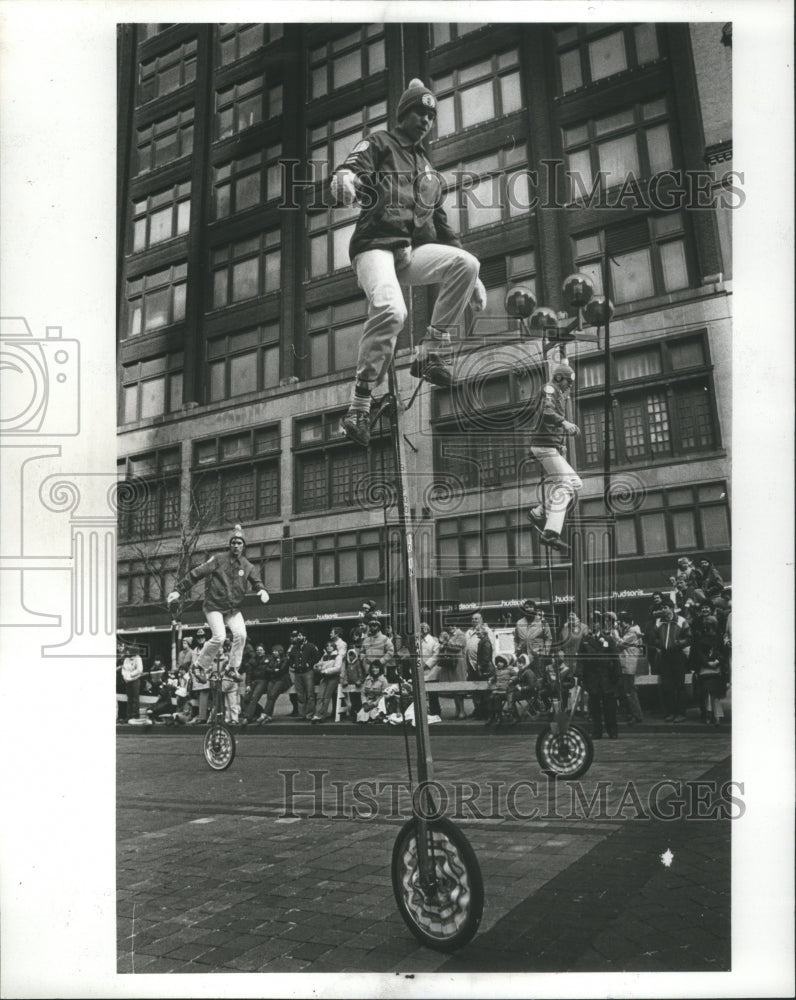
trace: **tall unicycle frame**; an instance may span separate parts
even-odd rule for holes
[[[391,872],[394,896],[401,916],[414,936],[427,947],[442,951],[452,951],[468,943],[476,933],[482,917],[484,898],[483,882],[477,858],[465,835],[452,821],[440,815],[432,793],[434,770],[430,743],[426,694],[420,647],[420,617],[415,554],[415,542],[409,498],[402,406],[398,392],[396,373],[392,362],[388,369],[388,392],[381,404],[381,412],[389,412],[397,481],[397,506],[400,529],[404,539],[403,554],[407,596],[407,646],[413,653],[411,660],[417,781],[412,794],[412,816],[399,831],[392,853]]]

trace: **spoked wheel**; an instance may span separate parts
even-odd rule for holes
[[[230,766],[235,757],[236,747],[234,736],[229,728],[225,724],[217,723],[210,726],[204,737],[204,755],[209,766],[215,770],[223,770]]]
[[[593,760],[594,751],[593,742],[589,734],[578,726],[570,724],[564,732],[556,734],[549,725],[544,728],[537,738],[535,750],[538,762],[543,772],[553,777],[569,780],[579,778],[587,772]]]
[[[452,951],[468,943],[476,933],[482,917],[484,899],[483,882],[477,858],[464,834],[449,820],[440,818],[426,822],[436,884],[426,892],[422,886],[418,856],[417,819],[412,817],[402,828],[394,844],[391,869],[393,888],[399,911],[410,930],[422,944],[439,951]]]

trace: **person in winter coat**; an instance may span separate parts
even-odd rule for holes
[[[593,726],[592,738],[601,739],[605,730],[609,738],[618,738],[617,707],[617,697],[620,685],[621,671],[618,655],[619,649],[612,633],[610,620],[603,621],[601,617],[595,615],[591,629],[583,636],[579,656],[579,667],[584,687],[588,694],[590,714]]]
[[[619,650],[619,659],[622,672],[622,689],[620,693],[620,700],[625,710],[628,724],[643,723],[643,716],[635,685],[635,678],[638,668],[639,659],[643,653],[643,640],[640,628],[635,624],[630,611],[621,611],[618,617],[617,632],[617,643]]]
[[[315,689],[315,668],[321,655],[317,647],[307,639],[302,630],[298,629],[287,656],[289,668],[293,675],[293,680],[298,700],[298,717],[310,722],[315,713],[316,694]]]
[[[264,713],[259,719],[260,724],[271,722],[273,718],[276,703],[280,694],[288,690],[291,686],[291,680],[288,661],[282,644],[275,644],[265,662],[264,669],[266,676],[266,703],[264,707]]]
[[[685,721],[685,677],[686,661],[685,650],[691,643],[691,632],[687,622],[682,616],[676,615],[671,607],[665,605],[660,621],[653,634],[652,641],[659,654],[658,666],[661,678],[661,692],[664,708],[664,721],[671,722]]]
[[[339,650],[335,642],[331,638],[326,644],[323,655],[317,666],[320,674],[320,680],[315,714],[310,718],[313,724],[320,723],[335,712],[333,708],[343,666],[344,653]]]
[[[441,631],[439,638],[440,647],[437,660],[438,680],[442,682],[453,683],[466,680],[467,674],[464,651],[466,643],[465,633],[455,624],[448,629]],[[463,695],[454,694],[455,720],[462,720],[466,718]]]
[[[722,577],[710,560],[704,557],[699,560],[698,567],[701,578],[701,587],[709,601],[723,593],[724,589],[724,582]]]
[[[370,665],[369,672],[363,684],[362,691],[362,706],[357,714],[357,722],[366,723],[386,715],[384,696],[389,684],[383,672],[382,663],[378,660],[374,660]]]
[[[231,632],[232,640],[230,657],[232,670],[238,674],[247,637],[246,628],[239,606],[250,589],[257,591],[262,603],[267,603],[270,597],[255,568],[243,555],[245,540],[240,525],[235,525],[227,552],[211,556],[207,561],[191,570],[188,574],[167,597],[168,604],[175,603],[201,579],[206,579],[203,610],[212,635],[201,651],[197,664],[208,672],[224,640],[227,626]]]
[[[371,394],[375,385],[381,381],[392,358],[396,339],[408,316],[401,286],[434,285],[439,286],[429,326],[417,347],[417,355],[410,369],[412,375],[443,387],[453,384],[453,373],[443,353],[451,349],[451,332],[456,330],[468,303],[476,311],[486,306],[486,292],[479,278],[479,260],[462,248],[442,206],[444,191],[439,174],[434,170],[422,145],[436,118],[437,102],[433,93],[418,79],[412,79],[397,103],[397,128],[375,132],[360,141],[332,174],[331,193],[343,205],[359,204],[360,212],[348,250],[358,283],[368,301],[368,316],[360,343],[350,407],[341,425],[349,439],[365,447],[369,444]]]
[[[726,649],[718,632],[718,624],[715,617],[711,616],[702,622],[700,633],[693,639],[689,651],[688,664],[693,673],[693,684],[695,696],[700,708],[701,721],[711,724],[718,724],[724,720],[724,712],[721,700],[726,696],[729,672]]]
[[[193,657],[190,669],[192,693],[198,698],[198,711],[196,716],[190,720],[190,724],[204,724],[207,720],[209,701],[209,671],[199,665],[199,659],[203,648],[208,640],[204,629],[199,629],[195,636],[196,646],[193,650]]]
[[[260,709],[260,700],[266,689],[268,680],[266,669],[267,659],[266,651],[263,644],[258,644],[254,651],[254,656],[249,665],[246,677],[246,685],[240,718],[241,725],[246,725],[255,719]]]
[[[566,413],[568,396],[576,375],[567,363],[559,363],[552,366],[551,380],[543,385],[536,406],[536,425],[533,431],[531,452],[541,465],[544,478],[544,499],[527,510],[527,517],[539,533],[540,541],[563,552],[568,548],[561,535],[567,509],[582,487],[582,482],[567,460],[566,453],[566,437],[580,435],[579,427],[567,419]]]

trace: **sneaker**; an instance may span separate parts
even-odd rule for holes
[[[409,371],[413,377],[424,380],[436,386],[445,388],[453,386],[455,380],[451,368],[439,355],[430,353],[421,358],[417,358],[412,362]]]
[[[350,409],[342,419],[340,426],[342,431],[348,439],[363,447],[368,447],[370,440],[370,413],[367,411]]]
[[[545,529],[540,536],[541,543],[556,549],[562,552],[566,552],[568,548],[565,542],[563,541],[558,533],[550,529]]]
[[[545,521],[545,517],[544,513],[535,513],[534,507],[529,507],[526,511],[526,516],[529,522],[540,531],[542,532]]]

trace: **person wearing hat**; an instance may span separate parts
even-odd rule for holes
[[[701,623],[701,628],[694,636],[689,649],[688,664],[692,672],[692,681],[695,697],[700,709],[701,722],[712,724],[720,724],[724,718],[722,699],[726,696],[729,674],[727,653],[719,633],[718,622],[716,616],[708,614]]]
[[[627,723],[632,725],[643,722],[643,716],[635,684],[635,679],[640,658],[643,654],[643,640],[641,629],[635,623],[630,611],[624,610],[619,613],[615,637],[619,651],[619,660],[622,672],[622,686],[619,699],[625,710]]]
[[[514,640],[515,654],[517,658],[524,655],[528,657],[531,667],[535,669],[540,658],[548,654],[552,640],[551,630],[543,615],[537,611],[536,603],[530,599],[526,599],[522,605],[523,616],[517,621],[514,631]]]
[[[412,79],[397,103],[397,127],[372,133],[360,141],[333,173],[330,191],[339,204],[361,206],[349,248],[349,258],[368,303],[368,315],[360,342],[355,379],[349,411],[342,420],[342,429],[349,439],[365,447],[369,444],[371,393],[383,378],[393,355],[396,339],[408,318],[402,287],[437,285],[438,290],[429,325],[417,347],[410,374],[442,387],[453,385],[454,376],[444,354],[450,351],[452,331],[456,330],[468,303],[477,312],[486,306],[486,291],[479,277],[479,260],[462,248],[442,206],[444,191],[440,176],[432,166],[422,145],[436,118],[437,100],[420,79]]]
[[[206,642],[197,659],[196,665],[208,673],[225,639],[225,627],[229,628],[232,637],[229,668],[235,674],[239,669],[247,637],[246,628],[239,606],[250,589],[256,591],[262,603],[268,603],[270,597],[254,566],[243,554],[245,539],[240,525],[235,525],[227,552],[213,555],[205,562],[191,570],[167,597],[168,604],[176,603],[201,579],[206,579],[203,609],[212,637]]]
[[[527,510],[527,515],[532,525],[539,533],[542,543],[566,552],[568,547],[561,537],[566,511],[582,487],[582,482],[566,459],[566,437],[580,435],[579,427],[566,418],[567,399],[576,374],[565,362],[552,365],[551,380],[543,385],[535,407],[535,424],[532,434],[531,454],[540,462],[543,472],[543,499]]]

